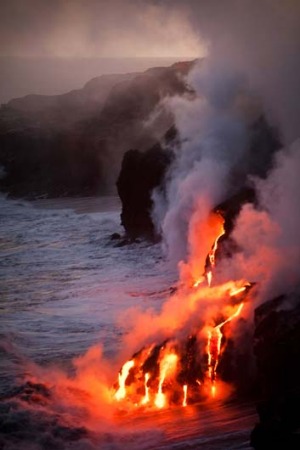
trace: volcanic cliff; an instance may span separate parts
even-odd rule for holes
[[[156,67],[140,73],[105,75],[92,79],[83,88],[61,95],[50,96],[32,95],[12,100],[0,108],[0,162],[1,172],[0,189],[13,196],[29,198],[101,194],[113,191],[120,168],[123,154],[130,148],[146,149],[155,144],[156,140],[166,132],[170,125],[170,118],[160,113],[150,124],[148,119],[163,98],[169,95],[182,94],[186,89],[184,78],[195,62],[183,62],[167,67]]]

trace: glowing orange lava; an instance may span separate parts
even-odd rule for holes
[[[216,267],[215,266],[215,256],[218,246],[218,242],[221,237],[225,234],[225,231],[223,225],[224,221],[223,221],[220,227],[220,232],[215,240],[211,250],[208,255],[209,261],[212,268]]]
[[[212,271],[208,271],[206,275],[207,279],[208,285],[211,286],[212,280]]]
[[[189,386],[185,385],[183,387],[183,393],[184,397],[183,399],[182,406],[185,407],[187,406],[187,391],[188,387]]]
[[[244,304],[245,303],[241,303],[233,314],[224,321],[216,326],[211,330],[208,331],[207,343],[208,363],[208,376],[212,383],[212,389],[211,391],[213,396],[215,396],[216,388],[215,384],[216,380],[216,375],[217,367],[219,362],[219,358],[221,351],[221,344],[223,335],[221,329],[225,324],[229,322],[240,314],[243,308]]]
[[[212,397],[215,397],[216,395],[216,385],[214,382],[211,387],[211,393]]]
[[[200,277],[194,282],[193,287],[197,287],[201,284],[206,280],[208,285],[211,286],[213,275],[213,269],[215,268],[216,260],[216,252],[218,248],[219,239],[225,234],[224,224],[224,220],[222,216],[218,213],[213,213],[210,217],[210,221],[214,222],[214,226],[217,235],[213,242],[213,244],[207,256],[207,266],[205,270],[205,274]]]
[[[159,408],[163,408],[166,404],[166,397],[164,393],[162,391],[163,384],[167,375],[168,374],[174,370],[176,366],[178,358],[176,354],[174,353],[170,353],[165,355],[160,364],[160,371],[159,380],[158,391],[155,398],[155,405]]]
[[[142,400],[141,404],[144,404],[142,405],[149,403],[150,400],[149,395],[149,388],[147,384],[149,380],[150,376],[149,373],[146,373],[145,376],[145,384],[144,382],[145,390],[145,394]]]
[[[134,366],[134,362],[135,361],[131,360],[125,363],[122,368],[119,374],[119,389],[115,392],[115,397],[118,401],[125,398],[126,396],[126,390],[125,383],[128,376],[130,369]]]
[[[208,392],[212,398],[222,395],[221,381],[217,383],[217,372],[220,359],[225,343],[223,339],[223,332],[228,332],[228,326],[223,330],[224,326],[240,315],[252,284],[244,280],[231,280],[221,284],[212,283],[216,261],[216,255],[220,238],[225,234],[223,217],[217,213],[213,213],[208,220],[208,225],[212,223],[212,228],[209,232],[209,241],[205,243],[205,248],[210,248],[206,261],[203,275],[198,278],[191,288],[191,276],[187,277],[186,284],[182,283],[175,294],[173,294],[176,305],[175,311],[180,303],[179,311],[182,316],[182,322],[176,318],[173,330],[180,336],[171,336],[162,343],[145,346],[124,364],[119,374],[119,386],[115,394],[115,399],[120,400],[129,397],[134,405],[145,405],[149,407],[164,408],[170,405],[175,404],[186,407],[188,403],[188,391],[190,404]],[[190,318],[189,314],[194,314],[195,330],[187,337],[182,337],[179,326]],[[159,320],[165,325],[174,320],[172,296],[162,319],[160,315]],[[199,273],[194,260],[194,272]],[[201,354],[204,348],[207,360]],[[126,379],[128,390],[126,393]],[[193,273],[192,268],[189,274]]]
[[[199,279],[194,282],[193,287],[195,288],[197,287],[205,281],[205,277],[203,276],[202,275]]]

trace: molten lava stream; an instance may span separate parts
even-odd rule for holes
[[[134,362],[135,361],[131,360],[125,363],[122,368],[120,372],[118,377],[119,379],[119,388],[116,392],[114,397],[118,400],[124,399],[126,396],[126,390],[125,383],[128,376],[130,369],[134,366]]]
[[[218,227],[217,233],[218,233],[209,252],[207,256],[206,263],[205,271],[204,275],[200,277],[194,282],[193,287],[197,287],[201,284],[206,280],[209,287],[211,286],[213,275],[213,270],[216,264],[216,252],[218,248],[219,239],[225,234],[224,224],[224,220],[220,213],[214,213],[210,216],[218,223],[217,227]]]
[[[162,408],[166,406],[166,397],[164,393],[162,392],[163,384],[165,380],[166,376],[175,371],[178,358],[176,354],[175,353],[171,353],[165,355],[160,363],[160,371],[159,380],[158,391],[155,398],[155,404],[158,408]]]
[[[145,376],[145,380],[144,384],[145,390],[145,394],[142,400],[141,404],[144,405],[148,403],[149,403],[150,399],[149,394],[149,388],[147,384],[149,380],[150,376],[149,373],[146,373]]]
[[[215,266],[215,256],[218,246],[218,242],[221,237],[225,234],[225,231],[223,226],[224,222],[224,219],[221,226],[221,230],[219,234],[215,240],[211,250],[208,255],[209,261],[212,268],[216,267]]]
[[[233,314],[224,321],[216,326],[211,330],[208,331],[207,345],[208,363],[208,377],[212,383],[211,390],[211,394],[214,398],[216,395],[216,389],[217,369],[219,361],[221,350],[221,346],[223,335],[221,329],[224,325],[232,320],[236,317],[240,315],[244,305],[244,303],[241,303]],[[239,289],[235,292],[240,293],[245,289]]]
[[[187,396],[188,386],[185,384],[183,387],[183,392],[184,396],[182,404],[183,407],[186,407],[187,405]]]
[[[206,396],[207,380],[210,385],[210,397],[220,397],[221,387],[219,380],[217,385],[217,371],[222,350],[223,326],[239,316],[243,308],[245,296],[252,285],[244,280],[234,281],[229,281],[219,285],[211,286],[216,260],[216,253],[220,239],[224,234],[224,219],[218,214],[214,213],[210,219],[213,223],[216,236],[213,241],[212,233],[210,233],[213,243],[206,259],[205,274],[194,283],[194,288],[198,288],[196,292],[186,288],[179,290],[175,300],[186,301],[188,309],[190,296],[196,302],[203,303],[205,318],[203,325],[204,337],[201,330],[192,333],[185,338],[176,332],[162,343],[154,343],[141,349],[132,358],[124,364],[119,374],[119,385],[114,397],[119,401],[128,398],[133,406],[147,406],[147,410],[153,408],[161,409],[166,408],[170,405],[187,406],[189,392],[189,403],[195,404]],[[207,324],[212,322],[217,310],[225,320],[207,329]],[[198,349],[203,349],[206,344],[207,363],[205,365]],[[199,287],[206,279],[208,286]],[[126,389],[127,382],[128,393]],[[180,335],[180,339],[176,334]]]

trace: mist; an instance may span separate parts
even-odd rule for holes
[[[298,288],[300,280],[299,274],[300,252],[300,216],[298,212],[298,195],[300,188],[298,173],[300,168],[300,143],[298,139],[295,143],[279,152],[275,160],[273,169],[266,180],[256,179],[255,184],[259,199],[259,208],[255,208],[250,204],[244,206],[237,220],[233,236],[242,250],[230,262],[226,262],[227,267],[220,269],[225,273],[237,276],[242,274],[248,278],[259,283],[260,287],[259,301],[272,298],[284,294],[289,294]]]
[[[299,115],[300,95],[297,87],[300,70],[300,66],[298,57],[300,45],[300,3],[296,0],[281,1],[277,0],[226,0],[221,3],[214,0],[209,2],[186,1],[186,7],[190,12],[189,20],[193,27],[207,44],[210,57],[217,61],[220,68],[233,70],[244,73],[247,77],[251,89],[256,91],[262,98],[265,110],[271,121],[279,126],[285,143],[289,143],[299,136]]]
[[[110,74],[142,72],[150,67],[161,66],[168,66],[177,61],[177,58],[141,58],[112,58],[60,57],[8,57],[2,56],[0,59],[0,103],[5,103],[14,98],[22,97],[29,94],[48,95],[60,95],[75,89],[80,89],[89,81],[94,78],[104,74]]]

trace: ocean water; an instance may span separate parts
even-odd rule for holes
[[[159,244],[151,245],[143,241],[120,247],[118,241],[110,240],[113,232],[123,233],[119,223],[120,205],[116,197],[58,200],[45,200],[33,203],[8,200],[2,197],[0,201],[0,288],[1,292],[0,311],[0,450],[83,449],[134,449],[249,449],[249,434],[256,420],[253,405],[214,401],[210,403],[158,411],[127,411],[107,409],[99,395],[100,388],[91,389],[96,378],[113,370],[117,376],[124,340],[130,329],[127,312],[134,309],[159,311],[176,279],[176,273],[170,269],[164,258]],[[79,369],[82,375],[75,375]]]

